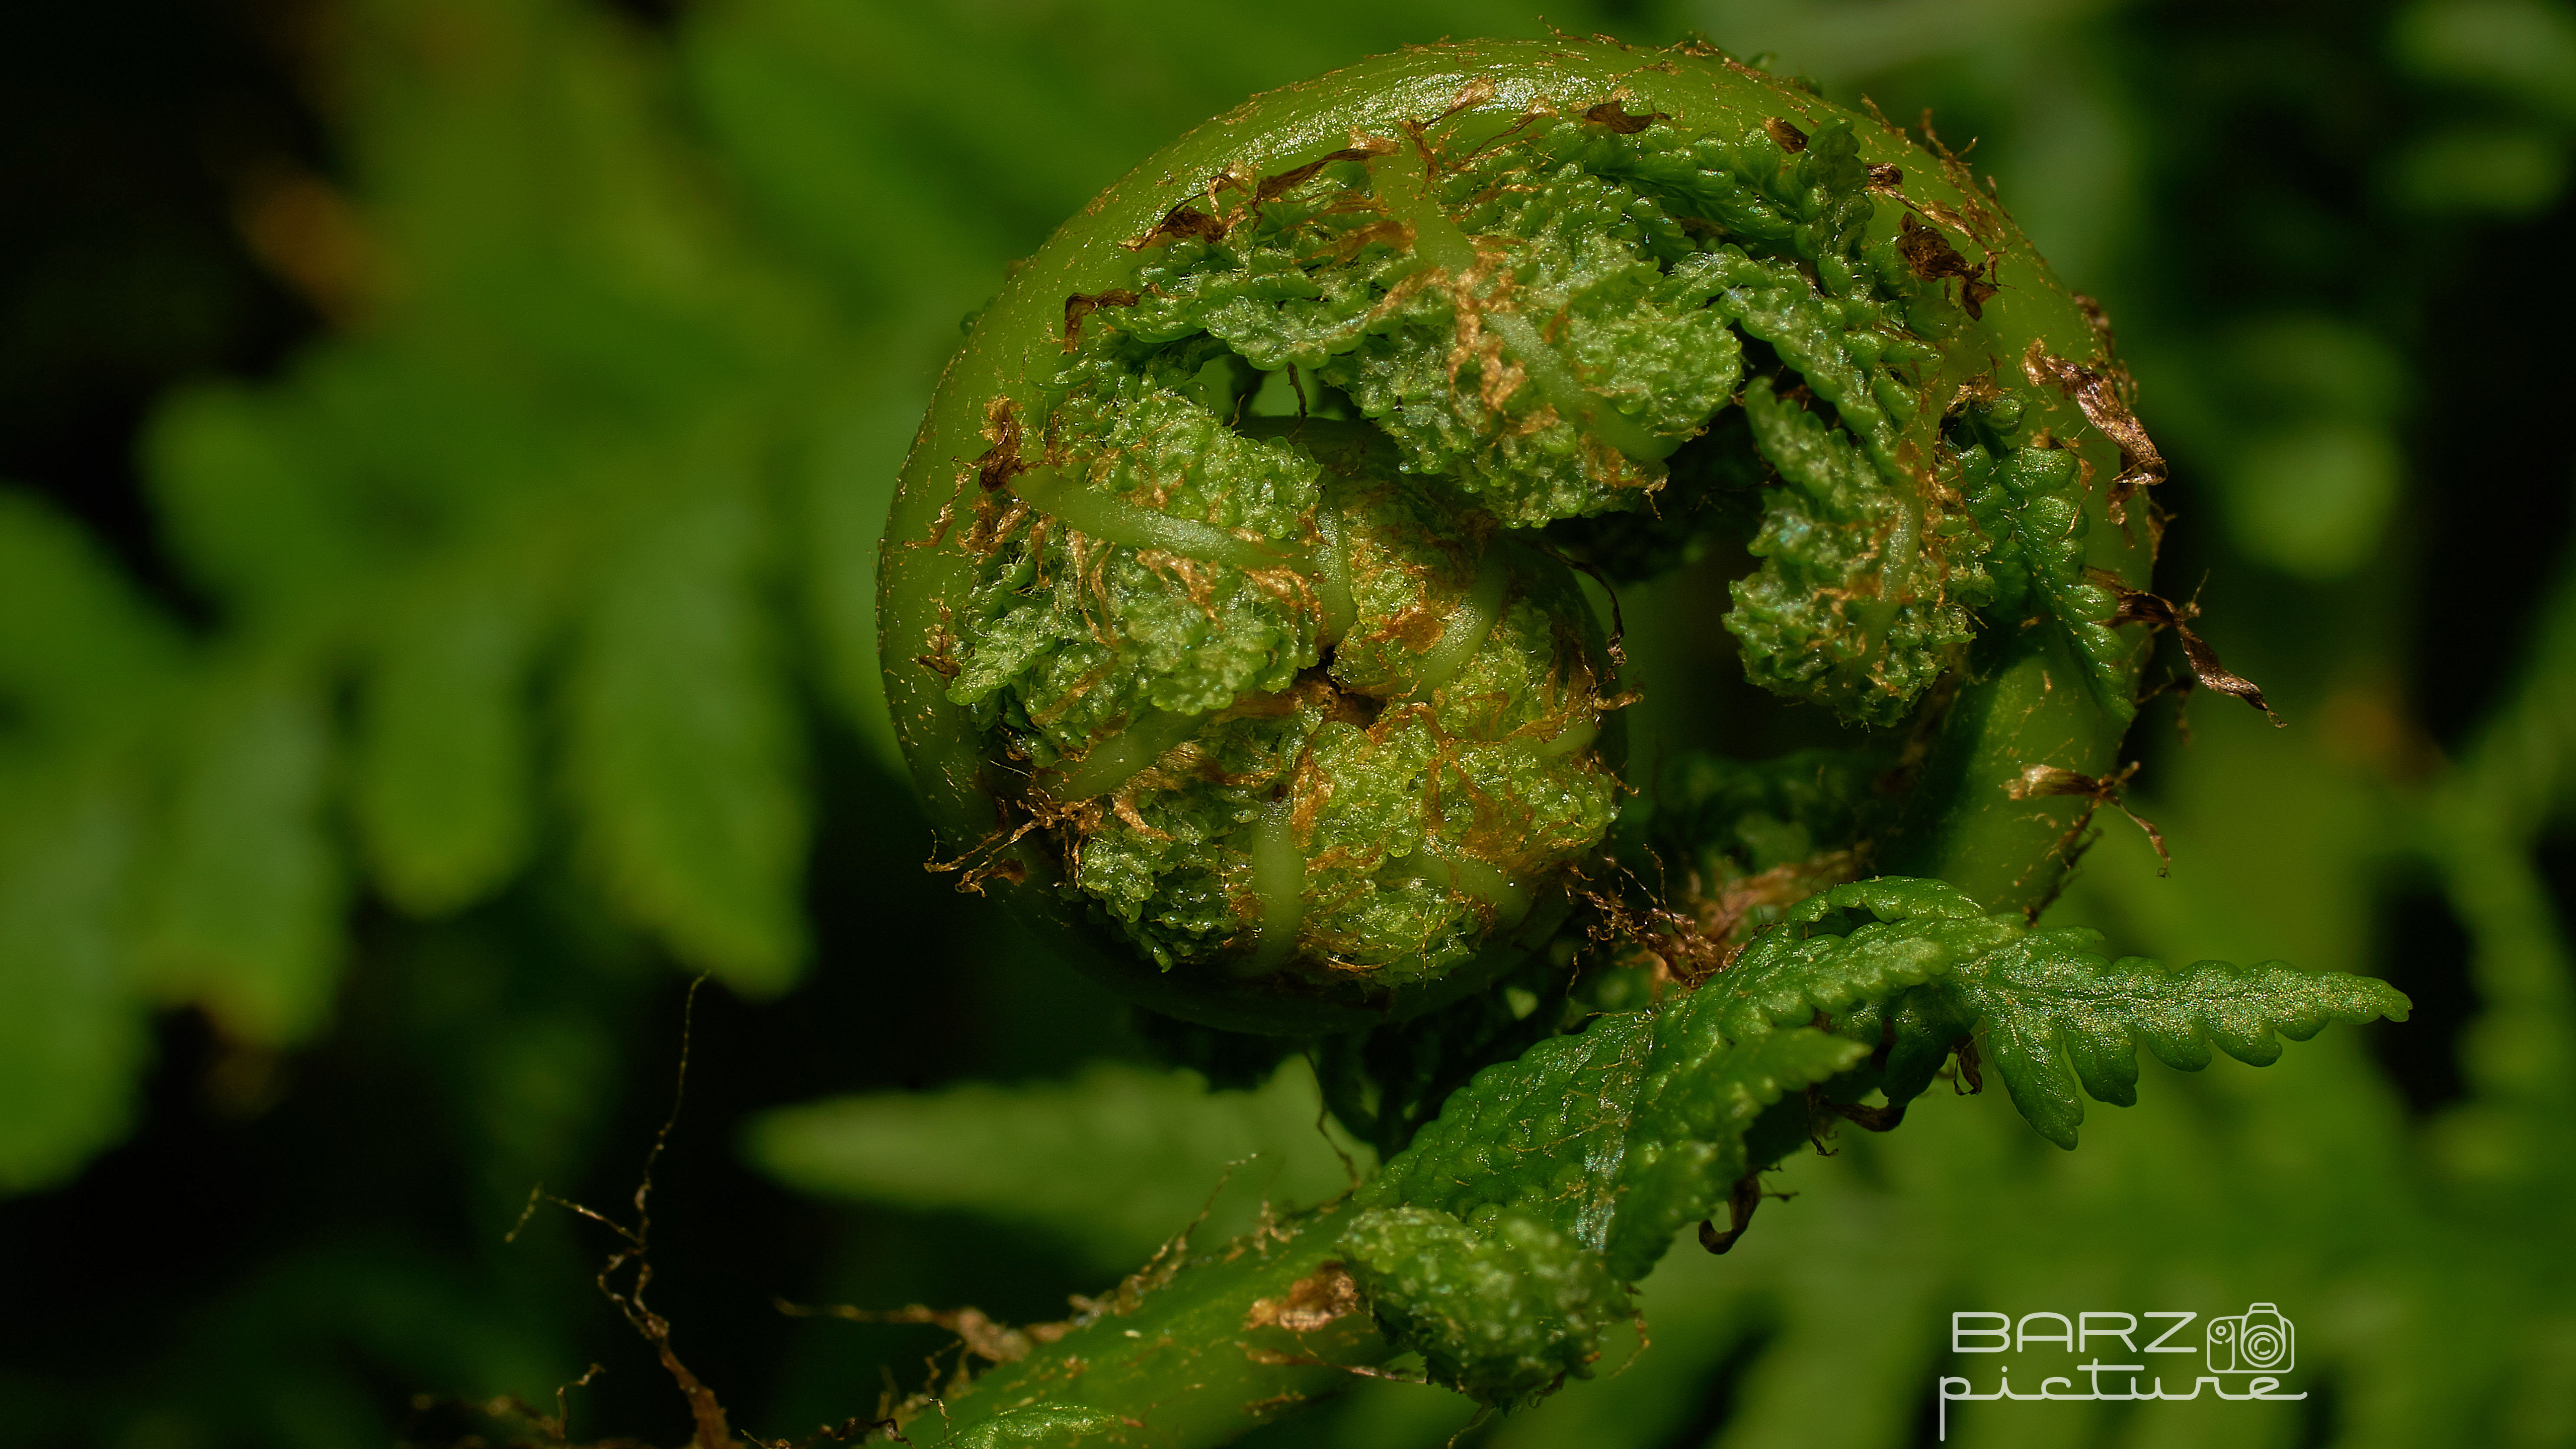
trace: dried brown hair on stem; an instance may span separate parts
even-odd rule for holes
[[[1364,162],[1377,157],[1392,154],[1399,144],[1387,137],[1354,137],[1355,144],[1294,168],[1262,178],[1255,186],[1254,192],[1256,204],[1274,199],[1314,178],[1330,165],[1346,161]]]
[[[2054,854],[2071,865],[2072,854],[2096,812],[2106,805],[2121,811],[2144,833],[2160,859],[2159,877],[2169,874],[2171,857],[2158,827],[2123,804],[2121,790],[2140,768],[2139,762],[2132,762],[2109,775],[2098,778],[2055,766],[2032,763],[2004,786],[2007,795],[2015,801],[2049,797],[2077,797],[2086,802],[2065,834],[2052,849]],[[2049,902],[2044,900],[2028,908],[2027,916],[2033,922]]]
[[[1215,216],[1184,204],[1173,208],[1143,237],[1120,244],[1128,251],[1139,251],[1176,240],[1192,238],[1211,243],[1223,240],[1227,231],[1226,224]]]
[[[1932,220],[1957,228],[1990,253],[2003,251],[2011,226],[1999,209],[1986,204],[1995,198],[1991,178],[1980,180],[1966,163],[1977,142],[1972,139],[1966,148],[1953,152],[1942,140],[1934,127],[1931,109],[1925,108],[1917,120],[1926,145],[1939,159],[1943,177],[1957,190],[1960,205],[1956,211],[1927,200],[1918,205]]]
[[[989,833],[954,859],[943,860],[934,855],[923,867],[928,874],[957,874],[955,889],[962,894],[982,895],[990,882],[997,879],[1014,886],[1027,879],[1027,865],[1010,851],[1019,841],[1046,823],[1032,816]]]
[[[1975,1095],[1983,1093],[1983,1082],[1980,1053],[1974,1035],[1966,1035],[1957,1039],[1952,1045],[1954,1065],[1948,1074],[1955,1095]]]
[[[2126,372],[2111,361],[2106,350],[2102,366],[2081,365],[2047,354],[2044,339],[2033,338],[2023,358],[2023,373],[2034,386],[2053,386],[2074,400],[2087,420],[2119,447],[2121,466],[2106,501],[2106,514],[2114,524],[2125,524],[2127,503],[2139,488],[2161,483],[2167,476],[2167,463],[2132,411],[2134,388]],[[2107,336],[2107,320],[2096,324],[2097,336]]]
[[[974,463],[975,475],[982,490],[987,493],[997,492],[1030,466],[1021,456],[1022,429],[1015,405],[1006,397],[995,397],[988,405],[982,434],[991,445]]]
[[[2150,703],[2167,695],[2175,696],[2174,724],[2177,734],[2185,744],[2191,743],[2193,738],[2187,712],[2190,694],[2199,686],[2196,676],[2188,671],[2175,673],[2163,682],[2137,696],[2133,705],[2142,713]]]
[[[1620,98],[1614,98],[1591,107],[1584,112],[1582,119],[1587,123],[1602,126],[1617,134],[1633,134],[1644,131],[1656,121],[1670,119],[1666,113],[1656,112],[1633,114],[1626,112]]]
[[[1698,1232],[1699,1243],[1708,1253],[1721,1255],[1729,1251],[1748,1229],[1760,1201],[1766,1197],[1788,1200],[1798,1195],[1793,1191],[1765,1191],[1760,1186],[1758,1169],[1748,1172],[1733,1185],[1728,1201],[1730,1227],[1722,1232],[1715,1228],[1712,1220],[1702,1220]]]
[[[1145,1265],[1103,1296],[1070,1295],[1068,1302],[1074,1311],[1067,1319],[1017,1326],[1002,1323],[974,1307],[937,1309],[917,1304],[890,1310],[864,1309],[849,1305],[807,1306],[774,1297],[776,1309],[792,1317],[826,1317],[865,1323],[916,1324],[939,1327],[956,1336],[957,1363],[943,1390],[940,1361],[950,1350],[945,1348],[930,1356],[931,1382],[924,1390],[904,1396],[890,1382],[877,1419],[863,1424],[901,1442],[900,1425],[938,1405],[943,1396],[963,1392],[971,1377],[965,1360],[970,1356],[998,1364],[1018,1361],[1103,1317],[1131,1314],[1148,1295],[1169,1283],[1186,1263],[1192,1238],[1244,1159],[1231,1163],[1194,1218],[1163,1243]],[[1356,1306],[1355,1286],[1342,1312]],[[756,1444],[754,1449],[787,1449]]]
[[[424,1449],[427,1444],[444,1442],[454,1449],[481,1449],[496,1443],[511,1449],[569,1449],[569,1391],[589,1385],[605,1368],[594,1362],[578,1377],[556,1387],[554,1414],[544,1414],[518,1395],[508,1394],[477,1400],[423,1394],[414,1396],[410,1406],[415,1417],[398,1438],[398,1449]],[[420,1438],[419,1419],[444,1412],[483,1422],[503,1436],[495,1441],[478,1432],[447,1440]],[[585,1449],[647,1449],[633,1440],[595,1441]]]
[[[2146,591],[2129,588],[2114,575],[2090,570],[2094,582],[2111,591],[2119,602],[2107,625],[2115,628],[2130,623],[2145,623],[2150,629],[2171,628],[2176,634],[2198,686],[2234,697],[2265,714],[2277,728],[2287,724],[2268,704],[2260,687],[2223,667],[2214,649],[2188,625],[2202,614],[2197,601],[2173,602]]]
[[[1763,129],[1783,151],[1792,154],[1803,152],[1809,141],[1807,134],[1783,117],[1766,117],[1762,123]]]
[[[1972,319],[1981,320],[1984,303],[2002,289],[1997,277],[2001,256],[1991,252],[1983,269],[1970,264],[1934,227],[1927,226],[1908,213],[1901,218],[1898,248],[1910,271],[1920,280],[1933,281],[1955,278],[1961,282],[1960,305]]]
[[[1609,889],[1587,888],[1578,897],[1592,911],[1587,936],[1625,964],[1646,968],[1661,986],[1668,982],[1691,991],[1729,967],[1748,942],[1759,911],[1789,906],[1831,885],[1857,877],[1860,859],[1857,852],[1844,849],[1709,885],[1694,871],[1687,876],[1679,893],[1651,886],[1615,858],[1604,862],[1611,877]],[[1648,852],[1659,880],[1666,874],[1661,859]]]
[[[1725,969],[1736,950],[1722,936],[1710,936],[1695,913],[1668,904],[1663,892],[1648,887],[1636,873],[1614,858],[1603,863],[1613,879],[1609,889],[1586,887],[1577,897],[1593,914],[1585,929],[1590,941],[1607,949],[1613,959],[1645,966],[1658,982],[1675,981],[1688,990]],[[1654,862],[1659,878],[1664,872],[1659,858]]]
[[[868,1310],[849,1305],[807,1306],[774,1297],[773,1304],[782,1314],[798,1318],[827,1317],[865,1323],[933,1325],[955,1335],[969,1352],[994,1364],[1021,1360],[1038,1347],[1056,1342],[1078,1326],[1070,1320],[1017,1327],[1005,1324],[971,1306],[952,1309],[935,1309],[919,1304],[888,1310]]]
[[[1314,1331],[1364,1308],[1361,1290],[1340,1260],[1323,1263],[1314,1273],[1293,1283],[1282,1298],[1257,1298],[1242,1321],[1245,1330],[1271,1325],[1298,1334]]]
[[[684,1099],[697,996],[708,979],[703,974],[693,979],[685,996],[680,1051],[671,1111],[653,1137],[632,1201],[636,1214],[632,1227],[584,1205],[546,1192],[541,1185],[533,1190],[520,1218],[504,1241],[514,1241],[539,1203],[550,1203],[607,1228],[620,1240],[595,1277],[597,1287],[651,1346],[690,1406],[694,1428],[688,1449],[736,1449],[737,1443],[718,1396],[683,1363],[672,1346],[670,1321],[647,1305],[644,1296],[653,1276],[649,1255],[651,1221],[649,1205],[653,1170],[674,1131]],[[631,1283],[619,1287],[618,1275],[631,1272]]]
[[[1062,350],[1067,353],[1075,352],[1080,347],[1081,323],[1085,317],[1103,308],[1137,306],[1141,298],[1132,290],[1114,288],[1095,294],[1074,293],[1066,298],[1063,315]]]

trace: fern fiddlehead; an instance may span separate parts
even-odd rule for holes
[[[1401,1352],[1437,1381],[1506,1407],[1589,1369],[1598,1337],[1679,1229],[1721,1211],[1824,1110],[1890,1123],[1952,1053],[1993,1062],[2034,1126],[2071,1146],[2082,1087],[2124,1101],[2138,1043],[2181,1067],[2405,1007],[2359,978],[2105,960],[2090,933],[2035,929],[2130,721],[2149,639],[2115,624],[2152,563],[2159,456],[2137,423],[2098,308],[2064,289],[1956,158],[1714,52],[1559,41],[1417,49],[1267,95],[1173,143],[1065,225],[976,319],[919,433],[883,547],[880,630],[895,720],[954,872],[1033,917],[1096,975],[1155,1010],[1220,1029],[1355,1042],[1334,1108],[1392,1156],[1354,1196],[1196,1260],[1159,1263],[1052,1343],[925,1413],[965,1443],[1214,1443]],[[1741,564],[1723,620],[1755,686],[1852,727],[1833,747],[1759,765],[1684,759],[1661,789],[1622,785],[1621,708],[1635,691],[1574,570],[1612,585],[1729,550]],[[1383,1048],[1404,1032],[1434,1063],[1405,1097]],[[1565,965],[1587,932],[1614,966],[1567,996]]]

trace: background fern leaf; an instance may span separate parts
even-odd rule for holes
[[[324,819],[331,742],[318,686],[280,671],[279,678],[247,672],[201,696],[180,756],[164,829],[144,868],[151,888],[146,967],[150,981],[169,999],[199,1001],[227,1031],[247,1041],[275,1046],[301,1040],[324,1025],[343,948],[341,919],[349,881]]]
[[[427,579],[394,620],[368,680],[351,762],[351,804],[379,884],[394,903],[416,915],[434,915],[457,909],[487,895],[517,872],[534,844],[531,671],[541,625],[519,580],[471,575]]]
[[[745,1152],[770,1178],[801,1191],[916,1210],[959,1209],[987,1222],[1031,1226],[1071,1244],[1102,1274],[1129,1271],[1175,1233],[1195,1223],[1197,1241],[1217,1242],[1252,1225],[1263,1202],[1279,1211],[1318,1204],[1348,1189],[1350,1171],[1367,1167],[1366,1150],[1318,1120],[1314,1079],[1301,1058],[1290,1058],[1272,1080],[1254,1092],[1212,1092],[1199,1075],[1098,1062],[1071,1081],[964,1085],[936,1094],[892,1093],[837,1098],[778,1109],[754,1120],[744,1139]]]
[[[154,772],[142,736],[185,684],[184,646],[77,526],[21,493],[0,491],[0,1193],[53,1185],[126,1132],[133,1114],[136,1077],[149,1058],[149,1034],[137,1002],[134,905]]]
[[[757,596],[765,540],[741,461],[717,454],[695,466],[724,470],[730,486],[670,499],[656,515],[641,517],[599,584],[568,689],[569,769],[593,865],[622,911],[660,933],[687,964],[714,972],[739,990],[766,994],[788,986],[804,963],[805,941],[799,890],[808,826],[795,705],[776,669],[770,621]]]
[[[0,1193],[47,1186],[66,1178],[95,1151],[123,1137],[133,1116],[134,1078],[149,1056],[144,1017],[134,1008],[129,904],[141,810],[127,780],[37,780],[20,770],[0,772],[0,958],[0,1101],[11,1105],[0,1113]]]

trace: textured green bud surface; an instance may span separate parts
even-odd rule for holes
[[[1809,1084],[1835,1076],[1869,1054],[1857,1043],[1805,1028],[1761,1028],[1734,1039],[1722,1033],[1714,996],[1704,993],[1669,1011],[1616,1013],[1602,1017],[1580,1034],[1540,1043],[1515,1061],[1489,1068],[1449,1100],[1440,1117],[1359,1194],[1362,1205],[1435,1208],[1480,1231],[1514,1214],[1546,1223],[1603,1258],[1614,1279],[1627,1283],[1645,1275],[1680,1228],[1708,1214],[1749,1167],[1744,1136],[1765,1109]]]
[[[1080,393],[1095,375],[1078,367],[1068,413],[1090,463],[1014,471],[1009,486],[1053,512],[1014,502],[974,526],[978,581],[956,618],[950,701],[973,709],[989,740],[1028,773],[1020,803],[1059,851],[1067,885],[1104,928],[1158,968],[1381,991],[1436,981],[1480,953],[1489,935],[1519,927],[1568,866],[1603,836],[1619,786],[1598,752],[1605,664],[1583,600],[1564,565],[1399,473],[1381,436],[1352,423],[1254,421],[1232,428],[1175,393]],[[1207,526],[1208,539],[1156,540],[1113,508]]]
[[[1589,1377],[1603,1328],[1628,1316],[1622,1292],[1598,1254],[1586,1251],[1571,1236],[1530,1217],[1500,1210],[1488,1213],[1480,1231],[1436,1209],[1398,1208],[1364,1212],[1340,1240],[1347,1267],[1364,1291],[1387,1337],[1422,1354],[1431,1380],[1488,1403],[1513,1404],[1540,1397],[1570,1376]]]
[[[2092,567],[2135,581],[2152,542],[2125,503],[2161,467],[2126,411],[2126,383],[2089,308],[2061,288],[1957,163],[1715,53],[1509,44],[1409,52],[1263,97],[1166,149],[1068,224],[979,317],[917,440],[885,544],[880,620],[896,721],[957,868],[1087,941],[1092,968],[1162,1009],[1232,1027],[1305,1032],[1403,1015],[1491,980],[1552,929],[1569,876],[1601,841],[1618,800],[1611,661],[1557,551],[1571,545],[1608,565],[1681,555],[1675,532],[1738,518],[1753,562],[1724,617],[1752,681],[1858,724],[1900,726],[1957,670],[2039,692],[2034,708],[1964,716],[1925,767],[1938,774],[1982,750],[2050,751],[2049,766],[2094,772],[2127,715],[2142,635],[2115,636]],[[1916,864],[1938,866],[1964,830],[2046,839],[2054,805],[1991,820],[1976,809],[1904,822]],[[2048,697],[2070,671],[2105,729]]]

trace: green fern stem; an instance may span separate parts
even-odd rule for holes
[[[1167,1275],[1150,1266],[1062,1337],[975,1380],[971,1394],[907,1406],[903,1433],[911,1442],[974,1449],[1065,1444],[1166,1446],[1220,1444],[1342,1389],[1398,1352],[1356,1302],[1356,1289],[1338,1261],[1339,1234],[1353,1214],[1341,1207],[1324,1209],[1256,1232],[1210,1259],[1172,1264]]]

